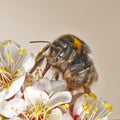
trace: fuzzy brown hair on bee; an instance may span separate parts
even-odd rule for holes
[[[91,51],[88,45],[83,41],[74,35],[70,34],[67,34],[63,35],[58,38],[51,43],[47,41],[31,41],[31,43],[44,42],[48,43],[38,54],[35,59],[35,64],[33,68],[31,69],[30,73],[33,73],[37,67],[37,66],[41,66],[42,61],[43,61],[46,57],[47,61],[45,68],[42,73],[43,77],[51,66],[57,69],[55,73],[54,74],[55,79],[57,80],[59,77],[59,72],[62,73],[63,77],[63,78],[67,83],[69,91],[70,90],[75,90],[81,88],[79,87],[83,87],[86,94],[90,92],[90,86],[93,82],[97,80],[98,76],[96,69],[93,62],[89,56],[89,55],[91,52]],[[48,50],[49,49],[48,55],[44,53]]]

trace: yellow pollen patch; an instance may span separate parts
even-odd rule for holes
[[[3,47],[7,46],[6,45],[6,43],[2,42],[1,45]]]
[[[6,54],[6,57],[10,59],[12,57],[11,54],[7,53],[9,54]]]
[[[69,108],[69,104],[65,104],[63,105],[62,106],[63,109],[68,109]]]
[[[107,102],[104,102],[104,105],[109,111],[111,114],[113,111],[112,106]]]
[[[87,106],[87,102],[85,100],[83,103],[83,106]]]
[[[88,105],[85,100],[83,104],[84,109],[87,109],[88,107]]]
[[[41,108],[41,113],[44,113],[45,112],[45,108]]]
[[[6,57],[11,61],[9,62],[14,62],[14,59],[13,59],[11,54],[9,52],[7,55],[6,53]]]
[[[95,98],[96,98],[96,95],[95,94],[91,92],[90,95],[90,97]]]
[[[40,97],[42,97],[42,94],[40,94]]]
[[[48,109],[52,107],[51,105],[47,105],[46,108],[48,108]]]
[[[17,112],[18,112],[18,109],[14,110]]]
[[[89,104],[88,109],[91,109],[92,107],[92,105],[90,105]]]
[[[96,112],[98,109],[98,107],[95,107]]]
[[[27,53],[26,49],[23,49],[23,54],[26,54]]]
[[[89,114],[89,110],[87,109],[88,110],[83,110],[83,111],[85,115]]]
[[[84,95],[85,100],[88,96],[88,94],[84,94]]]
[[[104,102],[104,105],[107,109],[109,107],[109,103],[108,102]]]
[[[90,118],[90,114],[88,114],[86,115],[87,119]]]
[[[82,46],[82,44],[79,39],[75,38],[72,40],[74,41],[74,45],[78,50],[80,53]]]
[[[111,114],[113,111],[113,109],[111,105],[108,109]]]
[[[58,101],[62,104],[63,102],[63,100]]]
[[[11,61],[9,62],[14,62],[14,59],[12,58],[8,59]]]
[[[38,69],[41,71],[42,73],[42,69]]]
[[[94,110],[91,112],[94,114],[96,114],[96,111]]]
[[[40,107],[40,104],[37,104],[35,105],[37,109]]]
[[[22,54],[22,50],[18,50],[18,54]]]
[[[92,111],[95,115],[98,110],[98,107],[94,107],[96,108]]]
[[[24,93],[27,93],[27,90],[25,90]]]
[[[12,40],[8,40],[8,43],[11,44],[12,44]]]
[[[17,68],[19,69],[17,70],[21,75],[25,72],[20,68]]]
[[[43,75],[40,75],[39,78],[42,79],[43,77]]]
[[[26,49],[20,49],[19,51],[18,49],[18,54],[26,54],[27,53]]]
[[[32,79],[33,77],[34,79],[33,75],[28,76]]]
[[[27,118],[30,114],[28,113],[26,114]]]
[[[55,90],[53,90],[50,92],[55,93]]]
[[[34,112],[34,118],[37,118],[40,112],[41,111],[38,111]]]
[[[98,120],[100,120],[100,118],[95,119]]]
[[[6,72],[5,68],[1,66],[0,68],[0,72],[2,75],[6,74]]]

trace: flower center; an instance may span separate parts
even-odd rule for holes
[[[90,120],[94,118],[95,116],[96,118],[96,120],[100,120],[100,117],[103,116],[108,113],[108,114],[112,113],[112,106],[108,103],[104,101],[103,102],[103,106],[100,107],[102,108],[99,108],[99,102],[97,98],[94,93],[90,93],[90,95],[85,94],[84,97],[83,107],[83,111],[85,116],[85,118]],[[98,111],[100,111],[99,115],[98,112]],[[102,109],[100,110],[98,109]]]
[[[44,106],[43,102],[41,102],[41,103],[33,105],[31,105],[27,106],[27,110],[25,110],[25,114],[29,120],[45,120],[45,119],[49,113],[51,111],[47,111],[48,107],[51,107],[49,106]]]
[[[26,50],[24,49],[17,49],[19,50],[15,49],[18,51],[15,51],[17,57],[13,56],[13,54],[11,52],[7,51],[7,53],[3,55],[4,54],[0,53],[0,90],[4,88],[8,89],[8,91],[10,86],[13,82],[14,80],[15,82],[15,78],[19,78],[20,76],[24,74],[24,70],[23,70],[20,68],[23,60],[24,60],[26,54]],[[11,45],[8,47],[11,47],[17,44],[14,43],[13,45],[13,42],[10,40],[9,40],[5,43],[6,42],[2,42],[0,48],[1,46],[3,50],[8,46],[6,45]]]
[[[13,75],[2,66],[0,66],[0,88],[7,88],[8,89],[10,85],[13,81],[15,79],[12,79],[16,77]]]

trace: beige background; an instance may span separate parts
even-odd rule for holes
[[[65,33],[71,33],[76,35],[88,43],[92,50],[92,56],[95,62],[99,75],[99,79],[97,83],[93,85],[93,91],[100,97],[110,102],[113,106],[114,112],[111,116],[110,120],[120,120],[120,79],[120,53],[119,55],[120,49],[120,0],[0,0],[0,39],[11,39],[17,42],[22,46],[27,49],[31,52],[37,52],[41,50],[44,45],[36,44],[29,44],[29,40],[46,40],[53,41],[57,37]]]

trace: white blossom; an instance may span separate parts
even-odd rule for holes
[[[8,99],[15,95],[18,92],[22,85],[24,81],[26,72],[28,71],[33,64],[34,63],[32,59],[33,59],[32,56],[30,56],[28,57],[26,53],[27,53],[26,49],[21,48],[18,44],[10,40],[6,40],[2,41],[1,39],[0,44],[0,103],[4,100]]]
[[[59,92],[56,93],[51,96],[50,96],[45,92],[36,87],[32,87],[27,87],[24,92],[24,99],[19,99],[15,98],[12,100],[7,102],[5,106],[4,105],[2,112],[0,113],[10,119],[13,118],[18,117],[22,119],[23,116],[25,120],[54,120],[54,119],[58,120],[62,120],[62,112],[59,108],[59,106],[70,102],[72,98],[70,92],[65,91]]]

